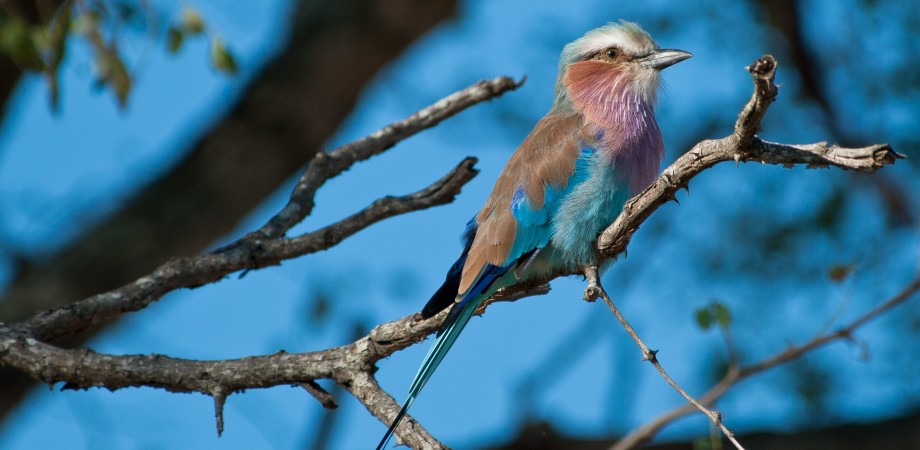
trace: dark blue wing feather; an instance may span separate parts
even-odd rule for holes
[[[448,271],[444,283],[432,296],[421,311],[421,316],[425,319],[430,318],[455,303],[462,273],[462,270],[465,263],[477,230],[475,219],[471,219],[467,224],[462,237],[464,244],[464,248],[461,255]]]

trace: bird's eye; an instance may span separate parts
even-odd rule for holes
[[[619,52],[616,48],[610,48],[605,51],[605,56],[610,59],[614,59],[618,56]]]

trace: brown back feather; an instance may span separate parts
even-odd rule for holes
[[[575,113],[551,113],[541,120],[512,155],[499,177],[485,205],[476,217],[478,229],[462,272],[459,294],[465,293],[473,284],[487,264],[499,266],[506,262],[514,242],[517,222],[511,212],[511,204],[518,187],[522,187],[531,207],[538,210],[544,206],[546,186],[564,187],[574,171],[576,161],[580,154],[579,139],[588,142],[593,142],[593,133],[586,127],[582,115]]]

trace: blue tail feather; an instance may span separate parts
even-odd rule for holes
[[[448,317],[444,327],[426,356],[409,389],[409,394],[405,403],[377,447],[377,450],[382,450],[387,444],[395,430],[422,389],[433,374],[471,318],[476,309],[486,296],[476,294],[472,292],[468,295],[470,301],[465,301],[455,305],[455,309]]]
[[[459,302],[455,303],[463,266],[476,232],[475,221],[470,221],[464,234],[465,244],[464,251],[448,272],[445,282],[432,297],[421,312],[424,318],[429,318],[453,304],[453,308],[447,317],[433,345],[425,357],[410,387],[407,399],[378,445],[376,450],[381,450],[387,445],[393,434],[420,392],[431,377],[483,301],[491,295],[498,287],[496,281],[508,272],[518,261],[503,267],[488,265],[472,287]],[[530,257],[531,252],[525,256]]]
[[[485,299],[494,292],[494,282],[508,271],[510,267],[498,267],[489,265],[477,282],[461,301],[455,304],[451,312],[446,319],[443,327],[439,332],[436,340],[424,359],[409,389],[409,394],[405,403],[377,447],[377,450],[381,450],[385,447],[399,423],[406,414],[409,408],[442,361],[474,314],[476,310]]]

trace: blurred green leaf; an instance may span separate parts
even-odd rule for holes
[[[107,86],[113,93],[118,101],[121,108],[126,106],[128,96],[132,86],[131,78],[118,52],[114,42],[108,45],[103,42],[101,36],[95,35],[90,39],[95,55],[95,62],[98,72],[98,77],[97,84]]]
[[[713,322],[713,318],[710,310],[707,306],[707,308],[700,308],[695,311],[695,316],[697,324],[702,330],[707,330],[711,327]]]
[[[706,330],[710,329],[714,324],[724,329],[728,329],[732,321],[732,315],[730,309],[720,302],[714,301],[705,307],[695,310],[695,318],[698,325],[701,329]]]
[[[180,26],[187,33],[193,35],[198,34],[203,32],[205,28],[205,23],[200,14],[194,9],[190,7],[185,7],[181,13]]]
[[[127,99],[132,87],[132,81],[129,73],[121,58],[113,51],[112,64],[112,73],[108,80],[108,84],[115,94],[119,102],[120,107],[124,109],[127,103]]]
[[[211,55],[211,62],[216,70],[230,74],[235,74],[237,71],[237,65],[234,57],[230,52],[223,41],[219,38],[215,37],[212,41],[210,57]]]
[[[50,101],[52,110],[57,111],[59,107],[60,91],[58,77],[60,66],[66,55],[67,43],[72,24],[72,2],[67,2],[64,7],[58,15],[56,21],[52,23],[48,30],[45,46],[46,64],[45,73],[50,95]]]
[[[131,77],[118,50],[117,43],[114,37],[108,44],[103,37],[99,21],[99,14],[92,11],[87,11],[80,14],[75,20],[80,21],[75,26],[91,46],[95,58],[94,62],[98,72],[97,85],[108,87],[116,97],[120,106],[123,110],[127,103],[127,99],[132,87]]]
[[[18,64],[26,69],[37,70],[43,70],[44,64],[40,57],[34,38],[33,29],[17,18],[7,17],[0,24],[0,49],[7,54]]]
[[[72,25],[74,32],[85,36],[89,36],[99,32],[99,23],[100,17],[97,12],[90,10],[83,10],[77,16],[73,18],[73,23]]]
[[[34,70],[44,74],[52,109],[58,109],[60,93],[59,71],[67,53],[69,39],[77,37],[91,48],[96,75],[95,86],[106,88],[114,94],[121,108],[125,107],[133,86],[132,76],[127,68],[128,64],[118,49],[121,38],[119,31],[125,23],[138,18],[149,23],[155,19],[153,11],[135,0],[113,0],[109,2],[63,0],[60,8],[47,23],[32,25],[26,20],[0,10],[0,54],[5,54],[24,70]],[[203,17],[196,9],[183,6],[178,21],[168,26],[166,36],[166,48],[169,53],[175,53],[181,50],[188,36],[201,34],[207,32],[207,26]],[[238,69],[236,58],[221,38],[213,37],[209,54],[210,63],[220,72],[235,74]]]
[[[167,48],[170,53],[175,54],[180,50],[184,40],[184,32],[179,28],[172,26],[170,26],[167,32]]]
[[[72,24],[72,16],[69,9],[71,3],[67,3],[66,9],[59,14],[57,19],[50,27],[47,34],[46,49],[48,53],[48,63],[51,68],[56,71],[66,54],[66,44]]]
[[[32,46],[38,51],[44,50],[48,49],[50,40],[48,33],[43,27],[39,26],[34,26],[29,29],[29,33],[28,38],[31,42]]]
[[[719,302],[714,302],[711,306],[712,313],[717,323],[724,329],[728,329],[731,325],[732,319],[731,311],[723,304]]]

